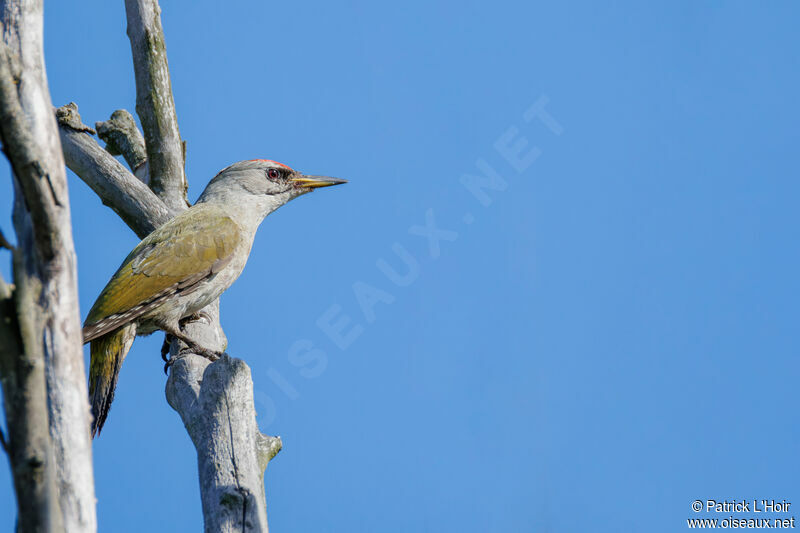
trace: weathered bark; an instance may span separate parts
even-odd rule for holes
[[[133,175],[120,163],[106,151],[102,149],[88,133],[90,129],[82,124],[76,104],[69,104],[58,109],[59,129],[64,156],[68,167],[93,189],[105,205],[114,210],[139,237],[143,238],[183,209],[170,210],[152,190]]]
[[[12,284],[6,284],[0,277],[0,374],[8,433],[5,437],[3,445],[9,459],[17,502],[17,522],[19,532],[63,531],[56,484],[54,462],[48,426],[47,396],[43,354],[27,353],[23,350]]]
[[[149,185],[170,209],[187,208],[186,195],[187,186],[184,171],[184,154],[178,126],[167,60],[166,47],[160,17],[161,10],[156,0],[125,0],[127,21],[127,31],[130,41],[133,58],[137,97],[136,110],[143,128],[150,174]]]
[[[22,357],[44,367],[52,459],[43,457],[44,477],[55,474],[61,525],[65,531],[92,532],[96,530],[95,503],[86,380],[84,371],[74,248],[72,238],[66,175],[56,124],[52,111],[43,58],[43,8],[41,0],[0,1],[3,18],[3,40],[12,59],[2,82],[2,141],[12,165],[15,186],[14,221],[18,245],[14,260],[15,303]],[[29,425],[42,425],[46,420],[35,419],[24,422]],[[51,504],[47,509],[51,517],[56,508]],[[20,506],[20,522],[26,519]],[[34,403],[41,401],[37,394]]]
[[[98,135],[106,144],[106,150],[113,155],[122,155],[135,176],[145,183],[149,183],[149,170],[144,139],[131,114],[127,110],[121,109],[113,112],[109,120],[95,123]]]
[[[167,401],[179,413],[197,451],[205,531],[218,532],[268,531],[263,476],[268,462],[281,448],[281,439],[262,435],[257,427],[253,397],[253,386],[249,367],[241,360],[225,356],[213,363],[202,357],[192,354],[177,360],[172,367],[166,388]],[[210,323],[193,322],[185,327],[187,333],[208,347],[222,352],[228,342],[218,325],[218,306],[214,304],[206,309],[211,319]],[[172,355],[176,354],[179,347],[176,343],[172,348]]]

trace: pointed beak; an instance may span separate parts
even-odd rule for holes
[[[311,189],[326,187],[347,183],[347,180],[324,176],[308,175],[303,175],[292,178],[288,181],[295,183],[299,187]]]

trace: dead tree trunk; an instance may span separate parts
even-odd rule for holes
[[[262,435],[257,427],[253,397],[253,384],[249,367],[241,360],[225,356],[213,364],[199,355],[177,360],[173,366],[167,384],[166,392],[169,403],[180,415],[196,449],[206,531],[231,533],[246,531],[268,531],[263,476],[267,464],[281,449],[281,439]],[[221,351],[227,342],[218,324],[218,304],[205,309],[211,318],[210,324],[199,321],[187,325],[188,333],[208,346]]]
[[[65,169],[45,73],[43,50],[43,8],[41,0],[0,1],[3,25],[0,58],[0,126],[3,148],[12,165],[15,195],[13,216],[18,245],[14,252],[14,289],[0,282],[0,297],[5,311],[0,342],[0,364],[9,432],[8,447],[18,502],[18,522],[20,531],[45,531],[92,532],[96,531],[95,503],[86,380],[84,371],[75,261]]]

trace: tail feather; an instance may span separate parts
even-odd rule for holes
[[[89,391],[93,418],[91,429],[92,438],[101,432],[112,403],[121,365],[134,340],[137,328],[135,323],[130,323],[91,341],[90,350],[91,357],[90,366]]]

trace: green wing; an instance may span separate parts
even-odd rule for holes
[[[157,229],[142,241],[128,256],[106,286],[89,312],[84,328],[84,343],[94,339],[129,322],[145,313],[176,292],[188,292],[201,281],[217,272],[231,260],[235,249],[242,239],[240,227],[220,208],[201,204],[187,210]]]

